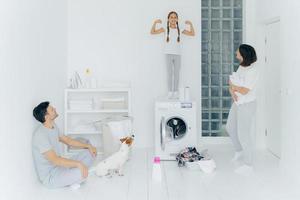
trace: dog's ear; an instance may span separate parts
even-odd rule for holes
[[[127,137],[123,138],[120,139],[121,143],[122,143],[127,140]]]
[[[132,146],[131,145],[133,142],[133,138],[129,137],[126,141],[126,144],[128,144],[128,146]]]

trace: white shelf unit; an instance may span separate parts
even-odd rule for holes
[[[102,126],[95,127],[92,122],[110,117],[127,116],[131,116],[131,89],[128,87],[105,87],[107,88],[89,89],[65,89],[65,112],[64,114],[65,134],[73,138],[79,137],[88,139],[97,148],[98,154],[102,154],[103,141],[102,136]],[[81,150],[75,149],[68,149],[66,146],[65,151],[66,154],[72,154]]]

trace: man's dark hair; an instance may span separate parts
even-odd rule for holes
[[[41,103],[33,109],[33,115],[35,118],[37,120],[42,123],[46,122],[45,121],[45,116],[47,113],[47,109],[50,103],[47,101],[45,102],[43,102]]]
[[[241,62],[240,65],[244,67],[250,66],[253,63],[257,61],[257,58],[255,50],[252,46],[245,44],[241,44],[239,47],[239,51],[241,55],[243,58],[242,64]]]

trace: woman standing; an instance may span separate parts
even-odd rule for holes
[[[243,158],[243,165],[236,169],[236,172],[241,173],[252,170],[253,158],[255,139],[255,133],[254,126],[256,110],[256,86],[258,79],[258,71],[256,67],[253,63],[256,62],[257,58],[255,50],[251,45],[241,44],[236,52],[236,57],[239,61],[240,65],[236,73],[230,77],[229,84],[230,87],[229,90],[234,101],[230,110],[226,126],[226,129],[231,138],[236,152],[233,161],[236,161]]]
[[[166,30],[162,27],[157,30],[157,24],[161,24],[163,22],[159,19],[155,20],[151,30],[151,34],[158,34],[165,33],[166,38],[165,39],[165,47],[164,52],[166,56],[167,67],[168,77],[168,98],[178,98],[179,74],[181,63],[181,33],[187,36],[194,36],[195,34],[193,26],[189,20],[184,22],[189,26],[189,30],[184,30],[180,33],[180,29],[178,19],[178,15],[175,11],[171,11],[167,17],[167,25]]]

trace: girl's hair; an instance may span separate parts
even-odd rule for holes
[[[174,11],[172,11],[168,14],[167,19],[168,17],[167,26],[167,40],[165,41],[169,42],[169,34],[170,30],[169,25],[169,19],[171,15],[171,14],[175,14],[178,19],[178,14]],[[178,20],[176,23],[178,33],[177,42],[180,42],[180,31],[178,23]]]
[[[252,46],[245,44],[241,44],[239,47],[239,52],[243,58],[243,60],[240,64],[241,66],[246,67],[250,66],[253,63],[257,61],[257,56],[255,50]]]

